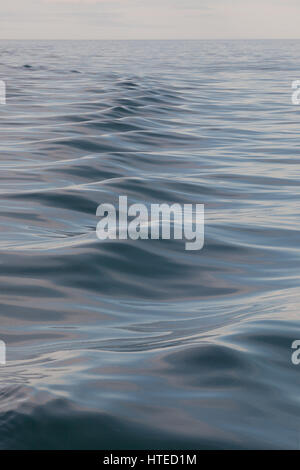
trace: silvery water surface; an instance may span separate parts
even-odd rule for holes
[[[300,439],[300,368],[291,363],[291,341],[299,339],[300,197],[299,146],[300,108],[291,104],[291,82],[300,78],[300,41],[144,41],[28,42],[0,41],[0,78],[7,82],[7,105],[0,107],[1,186],[0,241],[0,339],[7,343],[7,366],[0,366],[0,449],[192,449],[299,448]],[[97,205],[108,201],[116,205],[119,195],[127,195],[130,202],[204,203],[206,212],[205,245],[203,251],[185,252],[183,240],[98,241],[95,234]]]

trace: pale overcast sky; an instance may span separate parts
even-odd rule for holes
[[[0,38],[5,39],[174,39],[186,38],[190,39],[205,38],[300,38],[300,0],[0,0]]]

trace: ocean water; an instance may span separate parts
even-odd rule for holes
[[[0,41],[0,79],[7,83],[7,104],[0,107],[0,338],[7,344],[7,365],[0,367],[0,449],[298,449],[300,445],[300,367],[291,362],[291,343],[299,338],[300,232],[300,108],[291,104],[291,82],[300,78],[300,41],[138,41],[34,42]],[[130,202],[205,203],[205,244],[202,251],[186,251],[182,240],[116,240],[101,242],[95,236],[97,206],[101,203],[116,203],[120,195],[127,195]]]

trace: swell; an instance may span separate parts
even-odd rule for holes
[[[289,53],[290,43],[179,42],[175,43],[125,43],[126,55],[122,57],[119,43],[75,43],[54,43],[1,43],[1,74],[7,75],[8,105],[0,109],[0,186],[1,204],[0,227],[0,303],[1,337],[8,345],[8,365],[1,371],[0,440],[2,448],[246,448],[297,448],[298,379],[290,361],[290,345],[298,332],[299,274],[299,201],[298,110],[292,109],[286,91],[286,72],[295,73],[294,61],[300,58]],[[96,237],[96,209],[100,203],[117,204],[119,195],[127,195],[130,203],[205,203],[205,247],[199,252],[187,252],[181,240],[98,241]]]

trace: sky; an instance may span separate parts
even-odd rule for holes
[[[300,0],[0,0],[0,39],[161,39],[266,38],[300,38]]]

